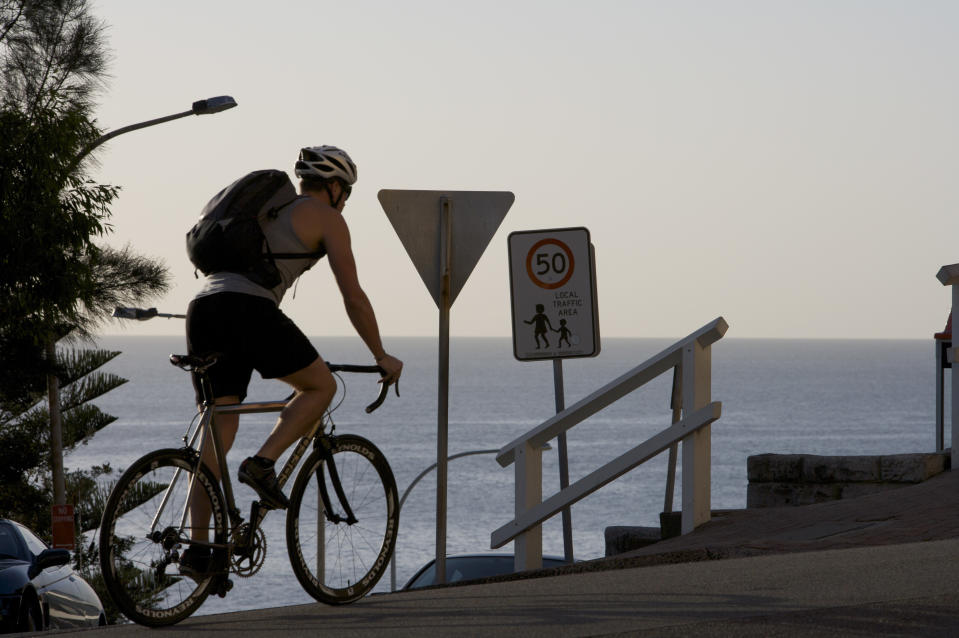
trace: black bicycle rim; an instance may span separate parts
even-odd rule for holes
[[[100,529],[100,562],[106,587],[120,611],[129,619],[146,626],[161,626],[174,624],[190,616],[201,605],[212,590],[216,578],[208,575],[197,582],[179,572],[178,558],[189,544],[190,530],[180,528],[194,463],[194,456],[183,450],[166,449],[154,452],[139,459],[118,480],[106,505]],[[204,466],[196,479],[194,489],[206,494],[213,507],[208,537],[221,545],[226,539],[226,516],[217,482]],[[150,527],[177,469],[179,475],[155,527]]]
[[[327,483],[330,479],[322,451],[316,450],[308,458],[297,477],[291,495],[291,503],[287,516],[287,545],[294,571],[305,590],[316,599],[327,604],[344,604],[353,602],[371,591],[387,569],[395,544],[399,521],[398,500],[394,477],[386,459],[372,443],[360,437],[345,434],[337,438],[331,451],[344,493],[357,520],[352,526],[345,521],[333,522],[325,516],[317,476],[322,476]],[[344,514],[333,485],[326,488],[335,513]]]

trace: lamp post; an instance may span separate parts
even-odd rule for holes
[[[79,166],[80,162],[96,148],[107,141],[122,134],[191,115],[214,114],[237,106],[236,100],[229,96],[220,96],[194,102],[190,110],[126,126],[104,134],[83,149],[72,161],[63,174],[62,183]],[[47,378],[48,399],[51,431],[51,466],[54,490],[54,505],[65,505],[65,480],[63,464],[62,417],[59,401],[59,379],[52,369]],[[50,337],[45,345],[46,358],[52,365],[56,360],[56,340]]]

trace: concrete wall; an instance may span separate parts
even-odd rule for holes
[[[747,458],[748,481],[747,496],[747,508],[770,507],[790,505],[803,505],[845,498],[852,498],[921,482],[949,468],[949,451],[944,452],[877,456],[836,456],[763,454]]]

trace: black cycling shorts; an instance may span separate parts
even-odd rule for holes
[[[208,370],[215,398],[236,395],[241,401],[247,396],[247,390],[254,368],[265,379],[285,377],[307,367],[319,357],[318,352],[301,330],[270,299],[241,293],[224,292],[193,299],[188,308],[186,322],[187,345],[190,355],[206,356],[215,353],[219,355],[217,363]],[[198,403],[202,401],[202,394],[194,374],[194,384]]]

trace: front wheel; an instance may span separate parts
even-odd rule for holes
[[[121,612],[132,621],[148,626],[160,626],[173,624],[191,615],[208,596],[217,580],[216,576],[210,574],[194,579],[181,572],[178,560],[193,538],[205,537],[223,547],[226,541],[226,518],[217,481],[204,465],[198,473],[196,455],[190,451],[167,449],[156,451],[137,460],[117,481],[106,504],[101,522],[99,544],[101,569],[107,590]],[[205,499],[212,513],[208,521],[192,520],[199,499]],[[213,563],[222,562],[225,551],[220,548]]]
[[[397,490],[391,468],[382,453],[370,442],[358,436],[344,435],[333,438],[329,450],[317,449],[307,459],[292,488],[287,516],[287,546],[294,572],[304,589],[318,601],[328,604],[343,604],[352,602],[367,594],[377,583],[385,571],[395,546],[399,523]],[[343,501],[338,495],[330,474],[334,467],[342,488]],[[324,491],[332,508],[328,514],[324,503]]]

